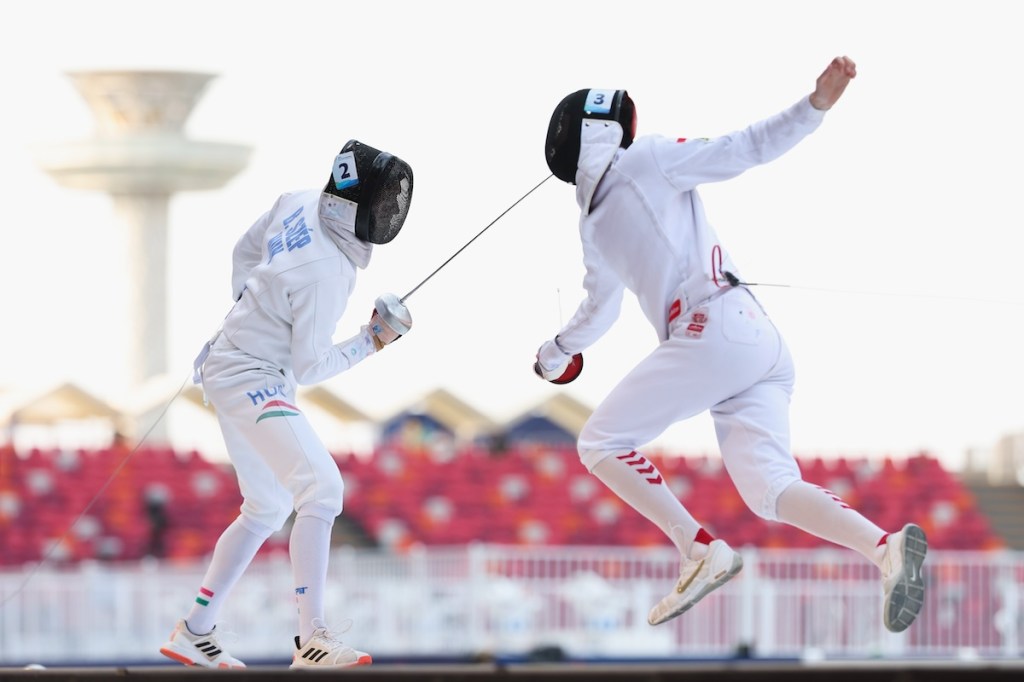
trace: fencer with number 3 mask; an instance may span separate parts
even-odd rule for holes
[[[823,539],[856,551],[882,569],[883,624],[895,633],[906,629],[920,612],[924,591],[920,570],[928,544],[921,528],[911,523],[888,533],[824,489],[805,481],[789,447],[789,404],[795,377],[792,359],[781,334],[740,274],[707,218],[697,188],[701,184],[724,181],[781,156],[817,129],[857,72],[849,57],[836,57],[816,79],[813,91],[778,114],[721,137],[636,136],[636,108],[625,90],[581,89],[563,98],[550,117],[545,146],[545,160],[553,175],[575,187],[585,274],[582,285],[587,294],[570,320],[537,350],[534,371],[549,382],[565,383],[579,377],[583,351],[599,340],[618,319],[624,291],[632,292],[659,343],[622,377],[595,409],[578,435],[578,451],[583,465],[626,503],[658,526],[680,551],[680,577],[674,588],[649,611],[648,622],[656,626],[680,615],[741,571],[742,559],[723,539],[716,538],[689,513],[642,450],[670,426],[707,411],[713,419],[724,466],[748,508],[763,519],[783,522]]]

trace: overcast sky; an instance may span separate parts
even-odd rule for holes
[[[697,137],[725,134],[780,111],[811,91],[816,77],[836,54],[853,57],[860,73],[817,132],[780,160],[727,182],[700,188],[710,220],[747,280],[792,285],[756,291],[793,351],[798,374],[791,415],[796,454],[904,455],[924,448],[955,464],[968,447],[989,447],[1003,434],[1024,429],[1022,346],[1021,213],[1024,99],[1020,93],[1019,20],[1006,2],[684,2],[332,2],[309,0],[269,3],[59,0],[19,4],[0,24],[0,70],[6,94],[0,112],[0,166],[6,215],[0,261],[4,331],[0,391],[44,389],[68,379],[115,403],[126,396],[127,259],[107,195],[59,188],[35,163],[39,146],[91,137],[94,119],[65,73],[97,69],[172,69],[216,74],[185,128],[192,139],[251,145],[251,163],[222,190],[179,194],[171,200],[168,289],[170,374],[185,379],[195,353],[229,309],[231,248],[239,235],[284,191],[323,185],[337,149],[352,137],[409,160],[417,179],[410,217],[398,240],[377,248],[335,336],[339,341],[357,332],[380,293],[403,295],[548,174],[541,150],[550,111],[563,95],[583,87],[626,88],[638,105],[639,134]],[[587,352],[584,375],[565,389],[543,383],[530,371],[536,348],[570,318],[583,292],[574,189],[552,179],[505,216],[409,299],[414,331],[386,351],[325,385],[373,416],[387,416],[441,386],[501,421],[562,390],[593,407],[657,341],[628,294],[617,326]],[[707,414],[670,430],[660,442],[681,453],[717,452]]]

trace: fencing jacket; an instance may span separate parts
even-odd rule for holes
[[[581,352],[602,336],[618,318],[624,288],[632,291],[661,341],[668,339],[668,317],[673,301],[680,300],[684,311],[708,299],[726,283],[721,273],[727,271],[740,276],[722,247],[706,218],[696,187],[702,183],[725,180],[778,157],[820,126],[825,112],[813,108],[806,96],[788,109],[742,130],[714,139],[673,140],[660,136],[643,136],[626,149],[618,148],[623,135],[619,124],[611,121],[584,122],[577,177],[577,201],[581,209],[580,230],[586,271],[583,283],[587,296],[557,337],[557,346],[566,354]]]
[[[270,210],[258,219],[236,244],[233,254],[232,290],[237,302],[224,321],[222,333],[239,349],[280,369],[293,373],[299,384],[317,383],[351,367],[374,351],[372,338],[365,327],[353,338],[337,345],[332,338],[355,284],[357,268],[366,268],[373,247],[355,237],[354,224],[356,205],[314,190],[282,194]]]

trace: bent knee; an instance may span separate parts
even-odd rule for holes
[[[265,539],[282,528],[290,515],[292,510],[290,505],[280,504],[259,504],[247,499],[243,503],[241,510],[241,517],[243,526],[252,533]]]
[[[589,472],[593,472],[594,468],[603,461],[610,457],[618,457],[635,452],[635,449],[627,448],[602,449],[590,448],[580,446],[578,449],[580,460]]]
[[[777,478],[773,481],[760,480],[742,485],[737,484],[736,488],[747,507],[760,518],[771,521],[778,521],[778,500],[783,491],[800,477],[786,476]]]
[[[339,472],[335,468],[332,475],[320,476],[315,482],[296,492],[295,497],[295,507],[297,515],[303,516],[310,515],[332,522],[343,510],[344,482]]]

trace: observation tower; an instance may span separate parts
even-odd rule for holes
[[[243,145],[191,140],[184,134],[184,125],[211,79],[213,74],[173,71],[77,71],[67,74],[92,111],[98,127],[90,139],[52,145],[39,150],[36,162],[61,185],[68,188],[106,192],[112,197],[115,219],[122,224],[129,253],[129,315],[132,326],[128,331],[130,379],[133,389],[168,370],[167,282],[168,208],[171,196],[176,192],[217,189],[223,186],[246,166],[252,149]]]

